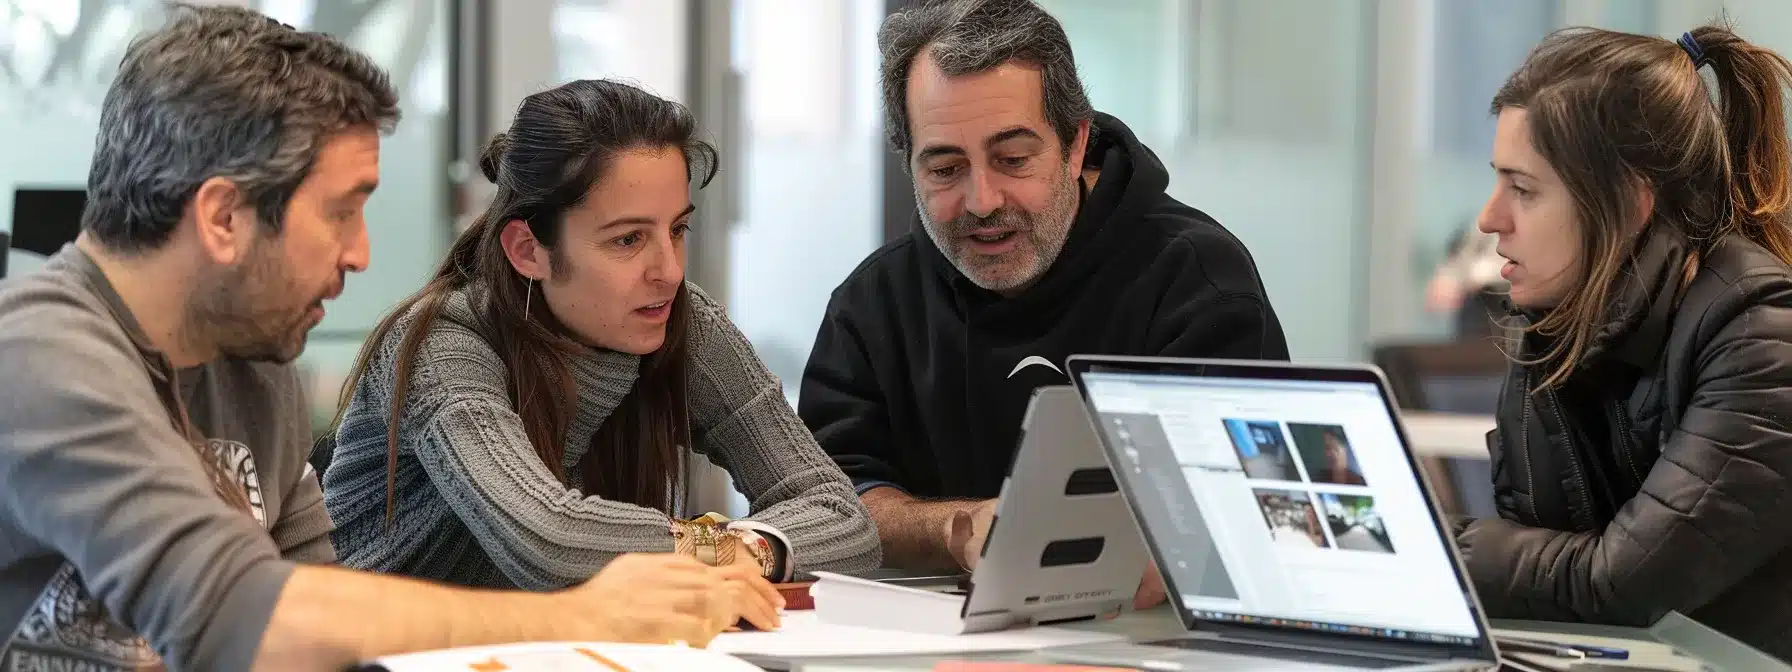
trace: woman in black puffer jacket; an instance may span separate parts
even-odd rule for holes
[[[1457,536],[1489,616],[1642,626],[1676,610],[1780,657],[1792,659],[1792,273],[1792,233],[1786,226],[1792,191],[1782,89],[1792,78],[1792,63],[1719,27],[1704,27],[1675,42],[1649,36],[1581,29],[1554,34],[1536,49],[1494,98],[1496,189],[1480,217],[1480,230],[1497,235],[1520,337],[1490,442],[1499,518],[1458,521]],[[1720,97],[1715,104],[1701,72],[1707,67]]]

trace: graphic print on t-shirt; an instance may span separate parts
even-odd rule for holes
[[[76,670],[84,672],[140,672],[165,669],[146,640],[113,619],[102,604],[92,597],[72,563],[65,563],[54,574],[4,646],[0,646],[0,671],[23,670]],[[205,445],[206,452],[245,489],[253,517],[266,528],[267,520],[262,490],[253,456],[245,443],[211,438]]]

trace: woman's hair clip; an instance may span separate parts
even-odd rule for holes
[[[1711,61],[1697,41],[1690,32],[1685,32],[1678,40],[1679,45],[1693,61],[1695,70],[1703,67]]]

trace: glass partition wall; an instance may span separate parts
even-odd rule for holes
[[[448,75],[450,0],[267,0],[242,3],[294,26],[339,35],[388,69],[400,93],[404,121],[382,147],[382,185],[367,207],[374,262],[367,272],[349,277],[343,294],[311,337],[301,363],[312,386],[314,417],[321,422],[334,413],[334,390],[365,335],[387,308],[424,281],[446,249],[450,189],[446,167],[448,101],[452,84]],[[4,129],[7,150],[0,153],[0,228],[12,222],[13,195],[21,188],[84,189],[102,99],[130,37],[162,21],[165,3],[153,0],[8,0],[0,4],[0,129]],[[27,272],[42,263],[42,257],[14,250],[9,273]]]

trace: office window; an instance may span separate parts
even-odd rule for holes
[[[314,392],[333,391],[336,379],[347,369],[365,334],[391,305],[420,286],[445,252],[448,235],[446,148],[446,30],[449,0],[366,0],[358,3],[327,0],[268,0],[242,3],[299,28],[330,33],[364,51],[390,73],[399,91],[404,120],[382,145],[381,188],[367,206],[374,260],[368,272],[349,278],[342,297],[331,305],[327,318],[313,333],[301,364],[313,377]],[[162,24],[163,3],[125,0],[9,0],[0,4],[0,125],[8,151],[0,152],[0,226],[11,227],[14,191],[19,188],[84,189],[103,97],[132,36]],[[41,257],[14,251],[8,274],[27,272],[41,264]],[[322,393],[316,399],[316,413],[327,416],[335,407]]]
[[[735,65],[742,75],[744,155],[740,210],[742,217],[730,233],[729,304],[732,316],[793,399],[831,291],[881,242],[881,164],[886,148],[881,135],[875,31],[883,16],[881,0],[755,0],[735,3]]]
[[[1372,94],[1374,45],[1369,42],[1370,2],[1361,0],[1146,0],[1118,3],[1047,0],[1041,3],[1059,19],[1070,38],[1084,82],[1095,108],[1118,116],[1163,160],[1170,173],[1170,195],[1214,217],[1250,248],[1295,358],[1340,360],[1360,357],[1364,237],[1369,183],[1364,106]]]

